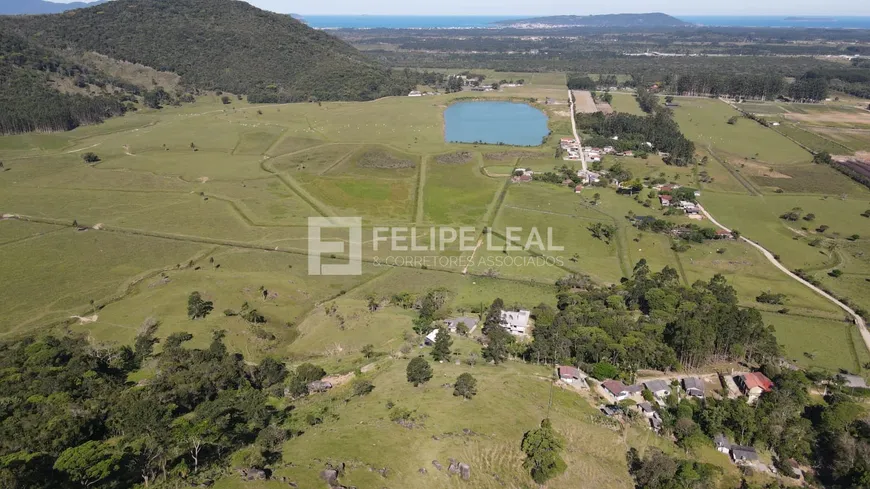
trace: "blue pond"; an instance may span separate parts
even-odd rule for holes
[[[547,116],[541,111],[527,104],[498,101],[472,101],[455,103],[447,108],[444,113],[445,123],[445,141],[450,142],[464,142],[468,143],[481,142],[491,144],[502,144],[521,146],[538,146],[549,132],[547,125]]]

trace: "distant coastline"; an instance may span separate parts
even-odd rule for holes
[[[431,16],[397,15],[293,15],[313,27],[319,29],[465,29],[473,28],[488,29],[499,28],[498,22],[529,18],[529,15],[499,16],[490,15],[482,16],[465,16],[449,15]],[[870,29],[870,16],[827,16],[823,17],[807,16],[709,16],[673,15],[679,19],[697,25],[716,27],[773,27]]]

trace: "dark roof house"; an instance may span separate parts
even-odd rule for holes
[[[705,388],[703,380],[699,378],[695,377],[687,377],[682,380],[683,386],[687,394],[692,397],[703,398],[705,397]]]
[[[758,455],[755,448],[751,447],[736,445],[731,445],[731,456],[734,462],[749,462],[754,461],[759,459]]]

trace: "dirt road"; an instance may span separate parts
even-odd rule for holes
[[[836,305],[842,309],[852,317],[859,330],[866,347],[870,350],[870,333],[867,329],[865,320],[851,308],[836,298],[805,280],[792,272],[778,261],[773,254],[757,243],[743,236],[740,239],[759,250],[771,263],[788,276],[804,285]],[[705,209],[701,206],[701,211],[713,224],[730,233],[732,231],[720,223]]]

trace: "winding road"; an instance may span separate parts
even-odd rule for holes
[[[851,316],[857,326],[866,347],[870,350],[870,331],[867,329],[865,320],[854,310],[836,298],[819,288],[815,286],[791,271],[779,262],[772,253],[757,243],[741,235],[740,239],[759,250],[771,263],[788,276],[804,285],[836,305],[842,309]],[[732,231],[720,223],[703,207],[699,206],[703,214],[716,226],[730,233]]]

